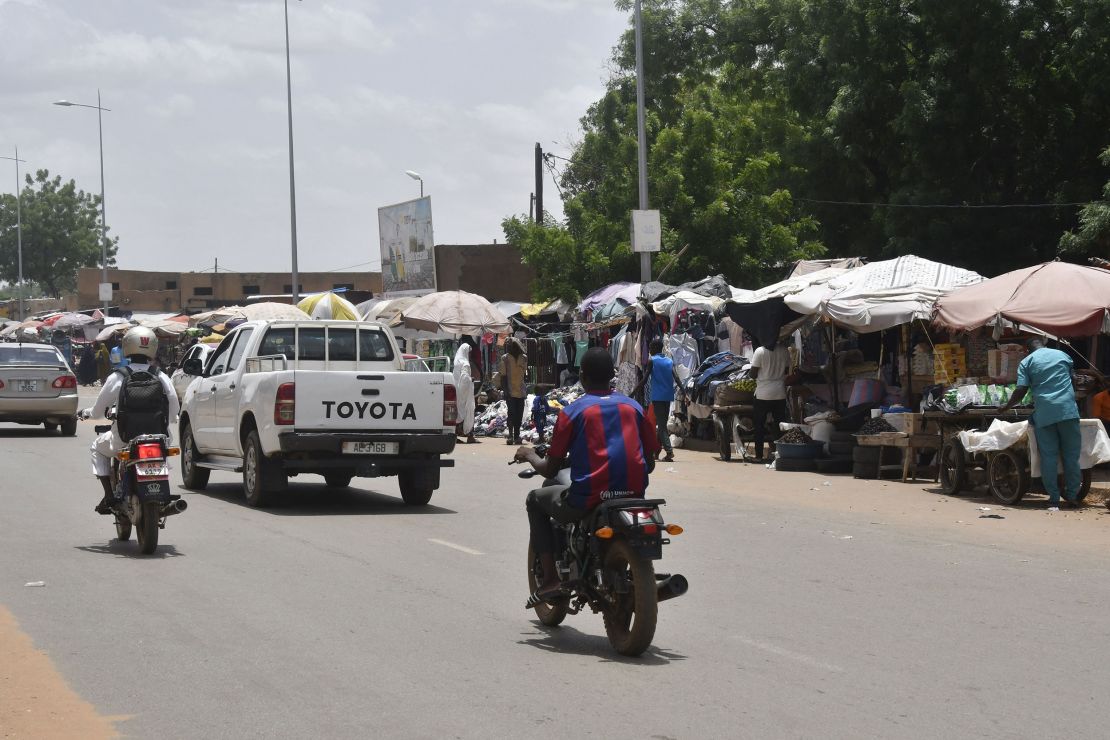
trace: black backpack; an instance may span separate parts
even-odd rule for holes
[[[124,376],[117,403],[116,424],[120,438],[126,443],[138,436],[148,434],[166,434],[168,427],[168,399],[157,368],[136,371],[129,367],[124,367],[117,370]]]

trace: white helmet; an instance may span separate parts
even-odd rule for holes
[[[144,356],[152,361],[155,357],[158,347],[158,339],[154,331],[145,327],[134,327],[127,331],[121,340],[122,353],[125,357]]]

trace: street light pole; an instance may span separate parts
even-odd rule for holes
[[[639,210],[647,210],[649,206],[648,199],[646,138],[643,57],[641,0],[635,0],[634,14],[635,30],[636,86],[637,113],[638,157],[639,194]],[[651,280],[651,252],[641,252],[641,282],[646,283]]]
[[[108,256],[107,252],[108,242],[106,234],[106,209],[105,202],[104,157],[102,127],[102,112],[112,110],[102,107],[100,88],[97,92],[97,106],[71,102],[67,100],[55,101],[55,105],[66,107],[82,107],[98,110],[98,129],[101,189],[101,237],[102,269],[101,284],[108,284]],[[101,303],[106,314],[109,307],[110,301],[106,299]]]
[[[17,249],[18,275],[17,288],[19,321],[24,320],[25,316],[24,307],[23,282],[22,241],[21,210],[21,185],[19,164],[24,161],[19,158],[17,145],[14,149],[14,158],[0,157],[2,159],[13,160],[15,164],[16,180],[17,230]]]
[[[292,301],[295,306],[299,302],[299,289],[297,231],[294,165],[293,128],[291,93],[291,71],[288,8],[288,0],[284,0],[285,34],[287,77],[288,148],[289,164],[291,240],[292,262],[291,287]]]
[[[423,198],[424,196],[424,183],[421,175],[413,170],[408,170],[404,173],[411,178],[420,182],[420,197]]]

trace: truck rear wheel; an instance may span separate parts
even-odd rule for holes
[[[248,506],[261,508],[269,505],[272,501],[273,494],[282,492],[287,488],[288,480],[279,462],[266,457],[263,452],[257,430],[250,430],[245,441],[243,476],[244,493]]]
[[[405,504],[411,506],[423,506],[428,504],[434,490],[427,482],[425,478],[413,471],[400,473],[398,477],[401,495]]]

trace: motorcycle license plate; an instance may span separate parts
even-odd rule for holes
[[[168,465],[164,462],[154,462],[150,463],[140,463],[136,464],[136,474],[140,479],[151,478],[165,478],[169,476]]]
[[[39,380],[17,380],[16,385],[17,391],[23,393],[34,393],[40,390]]]
[[[353,441],[342,443],[342,453],[347,454],[380,455],[397,455],[399,452],[399,443],[395,442],[374,442]]]

